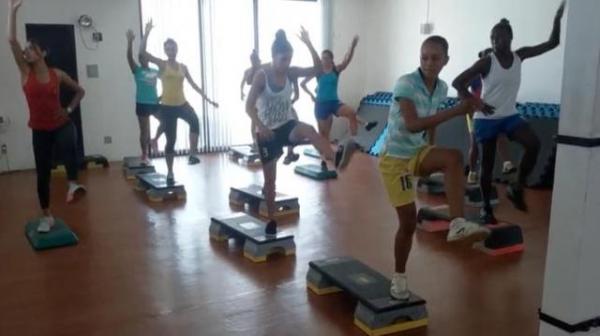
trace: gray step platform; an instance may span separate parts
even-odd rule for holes
[[[138,181],[137,189],[145,192],[151,202],[162,202],[167,198],[181,200],[186,199],[186,192],[184,186],[176,182],[171,185],[167,184],[165,175],[157,173],[147,173],[145,174],[139,174],[136,176]]]
[[[297,174],[316,180],[320,181],[332,179],[337,179],[337,172],[334,170],[323,170],[320,165],[312,164],[308,164],[306,165],[300,165],[296,166],[294,170],[296,174]]]
[[[303,153],[307,156],[310,157],[314,158],[321,159],[321,156],[319,152],[313,147],[308,147],[310,148],[306,148]]]
[[[282,253],[287,256],[295,254],[295,247],[294,236],[283,233],[279,233],[273,238],[265,236],[265,231],[266,223],[260,220],[243,213],[235,213],[229,216],[221,218],[211,218],[211,223],[209,229],[211,239],[218,241],[224,241],[232,238],[244,240],[244,256],[254,262],[265,262],[268,255],[275,253]]]
[[[490,236],[482,242],[475,243],[472,247],[492,256],[497,256],[524,251],[524,241],[521,227],[515,224],[504,222],[500,222],[494,225],[482,223],[477,213],[468,210],[465,215],[467,220],[484,225],[491,230]],[[447,205],[435,207],[424,207],[419,209],[417,217],[418,222],[417,227],[422,230],[428,232],[440,232],[448,230],[450,221],[449,209]]]
[[[127,180],[135,180],[137,174],[154,173],[156,168],[152,165],[143,164],[141,159],[138,157],[125,157],[123,160],[123,171],[124,175]]]
[[[229,200],[231,204],[242,207],[247,204],[252,211],[258,211],[261,216],[267,216],[267,208],[265,199],[262,193],[262,187],[257,185],[249,185],[251,186],[238,188],[236,187],[231,187],[230,191]],[[300,206],[297,197],[288,196],[280,193],[276,193],[275,203],[276,205],[276,211],[275,216],[295,215],[299,214]]]
[[[25,230],[25,234],[31,245],[36,251],[51,249],[61,247],[76,245],[79,240],[77,236],[64,222],[64,221],[58,218],[54,218],[55,223],[50,232],[44,233],[38,233],[37,229],[39,225],[40,219],[29,221],[26,225]]]
[[[354,324],[369,335],[385,335],[422,327],[427,325],[426,301],[413,293],[407,301],[399,301],[392,298],[389,293],[391,282],[385,276],[352,257],[337,257],[310,262],[307,277],[307,285],[310,290],[319,295],[323,295],[343,291],[356,298],[358,302],[354,315]]]
[[[239,146],[231,146],[228,154],[231,159],[232,160],[242,165],[249,166],[257,166],[261,165],[260,157],[258,152],[253,151],[251,145],[241,145]]]

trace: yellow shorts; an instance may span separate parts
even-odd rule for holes
[[[420,165],[433,147],[434,146],[425,146],[415,156],[409,159],[405,159],[397,158],[385,155],[379,160],[379,169],[390,201],[394,207],[399,207],[413,203],[416,197],[414,181],[414,176],[419,175]]]

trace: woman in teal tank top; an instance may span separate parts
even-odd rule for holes
[[[303,80],[301,84],[302,88],[312,99],[315,103],[315,114],[318,124],[319,134],[329,140],[333,121],[333,116],[343,117],[348,119],[350,124],[350,131],[352,136],[356,136],[359,124],[363,125],[368,131],[372,130],[378,123],[372,122],[367,123],[357,116],[356,111],[348,105],[342,103],[338,96],[338,85],[340,73],[346,69],[350,63],[353,57],[355,49],[358,43],[358,36],[355,36],[347,53],[342,63],[335,65],[332,51],[328,50],[324,50],[321,55],[322,67],[322,73],[316,77],[317,81],[316,96],[307,88],[307,83],[314,77],[308,77]],[[324,160],[321,164],[324,169],[327,168]]]
[[[158,69],[150,68],[147,59],[140,55],[139,58],[139,66],[135,61],[133,55],[132,46],[135,35],[132,30],[128,30],[126,35],[127,37],[127,60],[131,71],[135,79],[136,87],[136,113],[140,130],[140,136],[139,140],[141,149],[141,159],[143,164],[149,164],[150,132],[150,115],[157,115],[159,108],[157,90],[156,86],[159,72]]]

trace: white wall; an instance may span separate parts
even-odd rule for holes
[[[358,31],[362,38],[359,50],[360,55],[353,67],[361,69],[361,73],[345,77],[341,84],[342,97],[352,96],[351,101],[358,101],[362,94],[381,90],[390,91],[395,80],[401,75],[415,70],[419,63],[419,47],[425,36],[419,33],[420,23],[425,22],[427,0],[332,0],[334,15],[334,50],[341,53],[350,34]],[[449,40],[451,61],[440,76],[450,83],[463,70],[476,61],[478,51],[490,46],[489,35],[491,29],[503,16],[510,20],[515,33],[513,48],[544,42],[549,37],[554,15],[560,0],[503,0],[431,0],[430,20],[435,24],[434,34],[442,35]],[[527,61],[523,69],[523,79],[519,100],[524,101],[558,102],[560,98],[564,44],[555,50],[536,59]],[[456,93],[451,89],[451,96]]]
[[[366,14],[369,10],[371,1],[367,0],[331,0],[332,10],[331,37],[332,45],[326,47],[333,50],[336,62],[342,61],[350,45],[351,40],[355,35],[359,35],[360,40],[352,62],[348,68],[343,73],[339,84],[340,94],[340,99],[353,106],[358,106],[360,99],[366,94],[366,83],[365,79],[368,71],[367,62],[369,55],[369,50],[370,38],[365,28],[370,24],[368,20],[370,18]]]
[[[100,43],[97,50],[91,51],[84,48],[79,35],[76,30],[77,56],[80,82],[87,94],[82,103],[82,122],[85,150],[87,154],[103,154],[111,160],[116,160],[139,151],[137,122],[134,111],[134,83],[124,56],[126,44],[125,31],[130,28],[139,31],[139,12],[138,1],[106,0],[26,0],[19,13],[18,26],[20,41],[25,42],[25,23],[43,23],[72,24],[84,13],[92,16],[97,29],[103,33],[104,41]],[[20,88],[17,70],[13,62],[8,45],[5,39],[0,45],[0,55],[4,61],[0,63],[0,75],[2,82],[0,93],[0,114],[7,114],[12,123],[5,133],[0,133],[0,144],[7,143],[11,170],[34,168],[31,144],[31,133],[27,126],[28,114],[23,93]],[[88,79],[85,70],[87,64],[98,64],[100,77],[96,79]],[[5,2],[0,5],[0,25],[4,33],[6,25],[7,7]],[[112,144],[104,146],[104,136],[112,136]],[[0,171],[6,168],[0,159]]]

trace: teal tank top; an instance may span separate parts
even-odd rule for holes
[[[317,93],[316,100],[319,102],[335,101],[339,101],[338,92],[338,83],[339,75],[335,70],[331,72],[321,75],[318,79]]]

